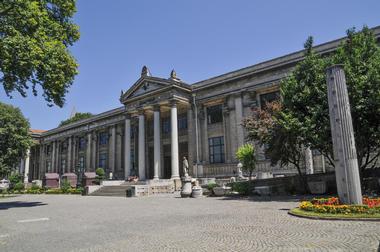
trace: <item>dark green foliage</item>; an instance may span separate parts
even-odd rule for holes
[[[79,27],[72,22],[72,18],[76,10],[75,0],[1,0],[0,5],[0,82],[2,84],[7,95],[11,97],[11,93],[16,91],[23,96],[27,96],[27,89],[32,88],[33,95],[37,95],[38,85],[42,88],[44,97],[49,106],[55,104],[62,107],[65,101],[65,95],[72,84],[77,71],[78,65],[68,49],[73,43],[79,39]]]
[[[89,118],[93,116],[91,113],[75,113],[75,115],[74,116],[70,118],[60,122],[59,127],[75,122],[80,120]]]
[[[15,185],[20,182],[22,182],[23,178],[22,174],[18,173],[15,173],[9,176],[9,180],[11,185]]]
[[[251,192],[252,191],[251,184],[249,181],[246,181],[242,182],[235,182],[231,184],[231,187],[232,191],[238,192],[241,195],[249,195]]]
[[[9,105],[0,102],[0,177],[6,176],[11,172],[13,167],[19,162],[21,158],[25,156],[27,149],[29,149],[32,144],[32,140],[29,134],[29,130],[30,126],[28,120],[24,118],[24,117],[19,109]]]
[[[216,187],[220,186],[219,185],[215,183],[210,183],[207,185],[207,189],[211,192],[213,192],[213,188]]]
[[[65,180],[62,181],[61,188],[62,192],[65,193],[69,192],[70,188],[71,190],[71,186],[70,182],[65,179]]]
[[[326,76],[326,67],[335,64],[342,64],[345,72],[351,109],[359,165],[362,171],[366,168],[374,167],[380,155],[380,48],[371,30],[365,26],[361,32],[355,32],[355,28],[347,31],[347,40],[341,44],[333,55],[322,57],[313,52],[310,38],[305,45],[306,52],[305,60],[300,62],[292,74],[281,85],[281,92],[283,99],[283,114],[299,123],[299,139],[302,144],[308,145],[324,154],[333,166],[333,152],[328,107]]]
[[[103,168],[97,168],[95,172],[96,174],[96,183],[99,184],[100,184],[101,181],[105,179],[105,172]]]
[[[243,166],[242,169],[245,171],[249,172],[249,179],[251,179],[252,175],[253,172],[256,166],[255,150],[252,144],[245,144],[241,146],[240,146],[236,154],[237,159],[241,162]]]
[[[100,179],[104,179],[105,175],[105,172],[103,168],[97,168],[96,170],[96,174]]]
[[[24,184],[21,182],[19,182],[15,184],[13,188],[14,191],[21,192],[23,189],[24,191]]]
[[[281,82],[280,89],[282,98],[280,106],[275,103],[267,105],[267,110],[257,109],[252,117],[246,119],[243,123],[249,134],[249,138],[266,147],[266,156],[271,159],[272,164],[293,165],[297,168],[306,186],[306,181],[303,177],[301,170],[302,161],[304,160],[303,151],[306,146],[319,151],[325,156],[330,164],[334,165],[327,92],[326,67],[336,64],[342,64],[345,71],[351,109],[359,165],[361,170],[374,167],[380,155],[380,48],[371,30],[365,26],[361,32],[356,32],[353,28],[346,33],[348,37],[337,49],[335,53],[321,56],[313,51],[313,39],[309,37],[305,44],[305,59],[299,62],[291,74]]]

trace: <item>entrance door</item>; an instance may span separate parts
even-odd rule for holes
[[[171,145],[164,145],[163,147],[164,161],[163,178],[166,179],[170,179],[171,175]]]

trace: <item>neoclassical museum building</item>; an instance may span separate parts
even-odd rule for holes
[[[279,85],[281,80],[288,75],[297,63],[303,59],[303,50],[191,84],[182,81],[173,70],[169,76],[164,78],[152,76],[148,68],[144,66],[138,79],[127,91],[121,91],[120,100],[122,106],[64,126],[45,131],[31,131],[36,144],[30,150],[21,167],[29,181],[43,178],[44,174],[52,172],[61,174],[70,172],[79,173],[86,171],[93,171],[100,166],[108,173],[112,172],[114,179],[123,179],[133,175],[139,176],[140,180],[159,178],[162,179],[182,177],[182,157],[188,158],[190,175],[197,177],[225,177],[234,175],[237,170],[236,150],[246,142],[246,133],[241,124],[243,118],[250,115],[252,108],[264,106],[266,102],[279,98]],[[268,171],[276,176],[297,173],[292,167],[271,166],[263,152],[258,151],[258,171]],[[344,38],[315,46],[316,53],[328,54],[334,51]],[[313,151],[314,172],[322,172],[330,169],[318,153]],[[378,40],[380,36],[380,27],[375,27],[373,30]]]

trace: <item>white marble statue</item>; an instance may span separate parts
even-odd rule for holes
[[[188,173],[189,166],[188,161],[184,155],[183,160],[183,171],[184,177],[188,177],[189,176]]]

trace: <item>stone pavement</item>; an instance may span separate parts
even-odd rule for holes
[[[287,215],[287,209],[297,206],[296,200],[273,199],[269,202],[252,199],[203,198],[197,199],[181,199],[172,196],[137,198],[99,197],[86,197],[70,195],[25,195],[8,199],[0,199],[0,251],[137,251],[376,251],[379,245],[380,235],[380,222],[319,221],[299,218]]]

